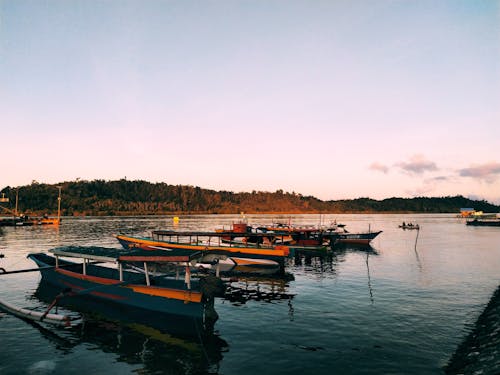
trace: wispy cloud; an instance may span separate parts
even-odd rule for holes
[[[369,167],[369,169],[381,172],[385,174],[387,174],[389,170],[390,169],[386,166],[377,162],[373,162]]]
[[[459,170],[459,175],[463,177],[469,177],[478,179],[484,181],[488,183],[493,183],[500,175],[500,163],[496,162],[491,162],[479,165],[475,165],[471,167],[462,169]]]
[[[453,177],[447,176],[437,176],[426,180],[427,183],[438,182],[444,182],[449,181],[453,179]]]
[[[400,168],[404,171],[410,174],[422,174],[425,172],[429,172],[438,170],[438,169],[435,163],[426,159],[423,155],[418,154],[411,157],[409,161],[397,163],[396,166]]]

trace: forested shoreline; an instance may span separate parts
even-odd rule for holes
[[[121,179],[113,181],[97,180],[87,181],[81,180],[62,182],[58,184],[47,184],[34,181],[29,185],[14,187],[6,186],[0,192],[10,201],[1,203],[3,209],[0,216],[8,215],[8,210],[14,210],[16,197],[18,194],[18,211],[27,214],[53,214],[57,212],[58,187],[61,187],[62,196],[61,205],[61,213],[65,216],[153,215],[176,214],[199,214],[280,213],[457,213],[463,208],[473,208],[478,211],[489,212],[500,212],[500,207],[483,200],[473,200],[460,196],[400,198],[395,197],[381,200],[362,198],[324,201],[312,196],[304,196],[298,193],[279,190],[272,192],[259,191],[243,192],[218,191],[187,185],[170,185],[166,183],[151,183],[146,181]]]

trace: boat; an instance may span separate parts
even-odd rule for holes
[[[262,231],[259,229],[247,224],[246,222],[236,222],[238,223],[233,223],[230,229],[223,228],[214,230],[217,233],[222,233],[221,240],[224,243],[241,245],[250,244],[255,244],[267,246],[272,246],[275,242],[275,236],[268,236]]]
[[[215,322],[217,314],[213,308],[213,296],[208,291],[216,289],[207,287],[206,279],[191,280],[189,263],[201,254],[181,250],[173,251],[158,250],[154,251],[134,250],[130,251],[112,248],[67,246],[50,250],[53,256],[43,253],[32,253],[27,256],[36,263],[42,275],[42,280],[64,292],[58,302],[64,305],[74,299],[90,302],[93,306],[106,305],[115,310],[125,310],[139,314],[161,314],[176,324],[197,322],[201,325]],[[185,279],[169,277],[165,274],[152,276],[147,266],[153,263],[165,263],[186,268]],[[132,271],[126,267],[130,264],[142,264],[143,272]],[[112,268],[96,264],[96,262],[116,263],[118,267]],[[82,263],[71,262],[60,258],[80,258]]]
[[[466,221],[466,225],[473,226],[492,226],[496,227],[496,226],[500,227],[500,219],[476,219]]]
[[[16,190],[16,200],[15,209],[13,210],[7,208],[2,206],[0,208],[12,214],[14,216],[7,218],[0,218],[0,226],[12,226],[16,227],[23,226],[46,225],[59,225],[61,222],[61,188],[59,185],[58,206],[58,210],[57,217],[49,217],[48,215],[44,215],[41,217],[31,217],[27,215],[18,214],[18,193]],[[0,202],[8,202],[8,198],[0,198]]]
[[[369,231],[368,232],[348,233],[350,232],[342,233],[337,233],[338,237],[335,240],[335,244],[343,244],[364,245],[369,245],[373,239],[379,235],[383,231],[377,231],[373,232]]]
[[[220,274],[229,275],[270,275],[278,273],[281,268],[279,263],[275,261],[267,259],[258,259],[234,257],[228,257],[224,259],[219,258],[215,261],[206,261],[206,257],[203,257],[198,263],[194,265],[200,271],[214,271],[216,275]]]
[[[261,246],[258,244],[251,246],[232,244],[224,244],[221,239],[234,234],[227,232],[184,232],[174,231],[156,230],[152,232],[152,237],[136,237],[121,235],[116,235],[117,239],[125,249],[139,249],[146,250],[169,249],[180,249],[195,252],[201,252],[204,256],[208,255],[212,255],[213,259],[226,259],[227,257],[245,259],[262,259],[274,261],[283,267],[285,258],[290,254],[289,247],[283,245],[269,246]]]
[[[419,224],[406,223],[402,223],[404,224],[399,225],[399,228],[412,230],[413,229],[419,230],[420,229]]]
[[[276,236],[281,236],[287,234],[291,239],[288,243],[291,249],[302,250],[309,249],[317,251],[321,251],[329,247],[332,249],[339,244],[347,244],[368,245],[373,239],[379,235],[382,231],[371,232],[373,231],[352,233],[347,231],[344,224],[338,224],[335,222],[327,227],[305,226],[300,226],[288,224],[278,223],[271,226],[263,227],[259,227],[259,229],[275,233]]]

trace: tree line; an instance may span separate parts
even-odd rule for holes
[[[17,193],[18,197],[18,211],[27,214],[57,214],[58,186],[62,190],[61,211],[63,216],[153,215],[187,213],[232,214],[247,213],[408,213],[458,213],[461,208],[473,208],[478,211],[491,212],[500,212],[500,206],[492,204],[484,200],[473,200],[460,196],[401,198],[396,197],[380,200],[361,198],[346,200],[334,200],[324,201],[312,196],[304,196],[294,192],[290,193],[279,190],[272,192],[259,191],[243,192],[218,191],[187,185],[170,185],[166,183],[151,183],[146,181],[121,179],[116,181],[95,180],[91,181],[81,180],[64,182],[57,184],[46,184],[33,181],[30,185],[15,187],[7,186],[0,191],[9,199],[9,203],[0,203],[4,207],[13,211]],[[3,210],[0,216],[5,215],[7,210]]]

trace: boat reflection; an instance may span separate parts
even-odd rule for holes
[[[289,266],[301,269],[306,274],[315,274],[323,276],[337,276],[337,265],[344,262],[347,255],[351,253],[365,254],[365,259],[369,297],[372,304],[374,303],[374,298],[370,271],[369,258],[371,256],[378,256],[379,254],[377,250],[370,245],[346,244],[337,244],[333,251],[323,252],[317,252],[305,251],[296,253]]]
[[[228,344],[211,329],[203,329],[194,322],[192,327],[174,327],[164,316],[158,317],[154,313],[142,317],[131,315],[126,311],[112,311],[107,307],[100,306],[98,310],[91,312],[91,306],[82,306],[79,300],[75,299],[75,303],[67,304],[74,311],[78,311],[82,318],[81,323],[74,327],[68,329],[52,328],[48,329],[37,323],[29,322],[49,341],[58,349],[63,352],[78,350],[89,350],[88,343],[94,346],[107,353],[116,353],[118,361],[144,367],[136,371],[142,374],[163,373],[206,373],[217,369],[222,358],[222,353],[228,351]],[[41,281],[33,297],[45,303],[50,303],[59,292],[48,284]],[[199,331],[193,333],[193,327]]]
[[[232,279],[231,282],[227,283],[224,295],[224,299],[235,305],[242,305],[250,301],[268,302],[269,303],[281,301],[290,301],[294,298],[295,294],[289,293],[288,290],[289,282],[295,279],[291,273],[286,273],[280,277],[241,277],[237,279]]]

